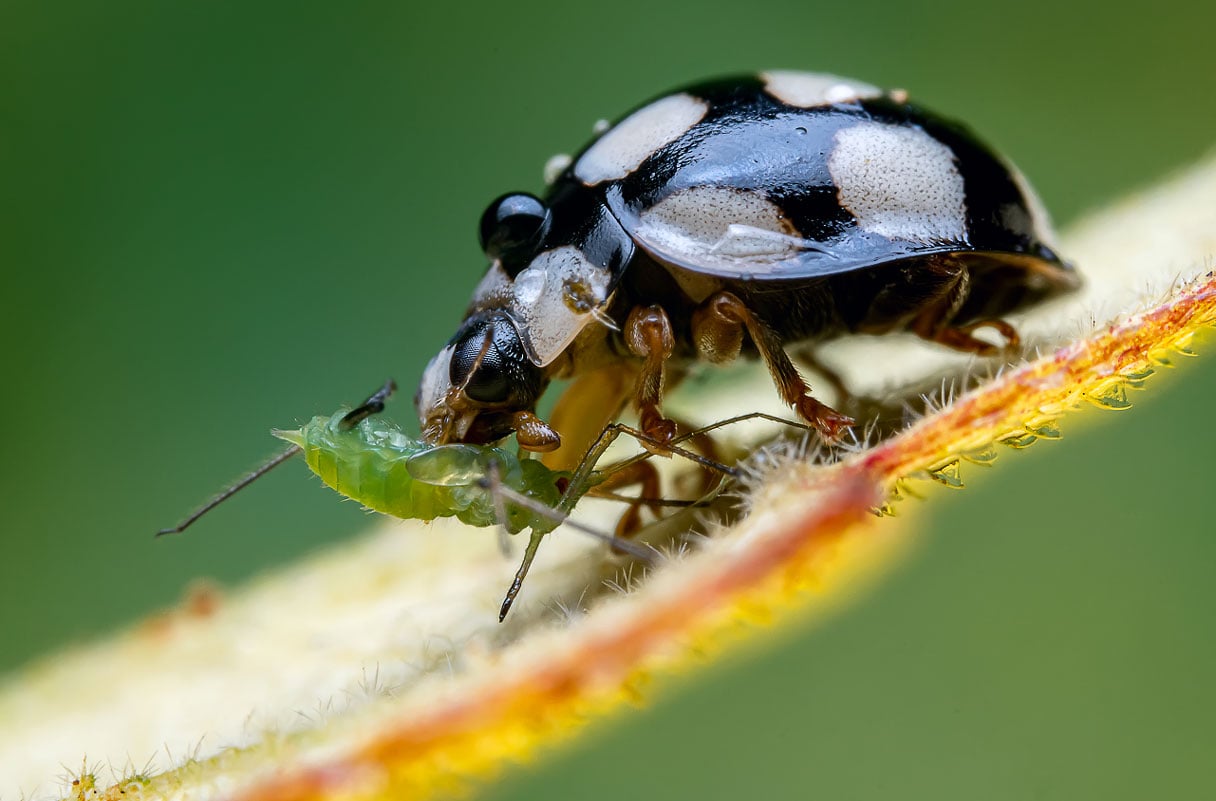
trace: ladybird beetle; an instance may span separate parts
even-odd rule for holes
[[[777,71],[694,84],[644,104],[606,128],[553,178],[543,199],[520,192],[493,200],[480,221],[480,243],[490,264],[455,335],[424,370],[416,400],[424,437],[431,442],[491,443],[514,433],[521,448],[546,453],[574,440],[579,450],[631,400],[644,433],[661,442],[672,438],[676,426],[662,414],[663,389],[699,360],[722,364],[742,355],[764,360],[780,397],[829,440],[839,437],[854,421],[814,398],[786,350],[843,334],[906,331],[956,350],[990,356],[1000,348],[972,334],[982,327],[994,329],[1012,348],[1018,334],[1001,316],[1080,284],[1075,271],[1055,253],[1047,214],[1020,172],[961,126],[909,103],[905,94],[826,74]],[[573,378],[547,423],[535,415],[537,401],[552,379]]]

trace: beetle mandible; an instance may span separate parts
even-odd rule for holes
[[[602,132],[553,179],[543,200],[526,193],[509,193],[492,202],[481,219],[480,242],[490,264],[455,335],[425,368],[415,400],[426,441],[490,443],[514,433],[521,448],[547,454],[566,442],[567,462],[631,401],[645,433],[662,442],[675,436],[675,424],[661,412],[664,386],[698,360],[724,364],[742,355],[765,361],[780,397],[827,439],[838,438],[854,421],[814,398],[785,348],[853,332],[876,334],[903,330],[953,349],[987,356],[1001,348],[972,334],[979,328],[993,328],[1011,348],[1019,339],[1004,315],[1080,284],[1075,271],[1055,253],[1048,216],[1021,174],[963,127],[909,103],[905,94],[825,74],[777,71],[698,83],[644,104]],[[547,423],[536,416],[536,401],[554,378],[573,378]]]

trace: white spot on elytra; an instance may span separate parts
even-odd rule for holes
[[[546,185],[552,185],[557,179],[569,166],[572,162],[572,157],[568,154],[561,153],[550,157],[546,162],[543,169],[543,180]]]
[[[604,134],[611,126],[611,122],[606,119],[599,119],[592,125],[592,133],[596,135]]]
[[[1038,239],[1052,249],[1057,249],[1056,237],[1054,229],[1049,213],[1038,195],[1020,170],[1011,163],[1005,162],[1015,184],[1023,196],[1030,214],[1030,225]]]
[[[828,74],[787,71],[769,71],[761,74],[767,93],[786,104],[803,108],[808,108],[879,97],[883,94],[881,90],[869,84]]]
[[[708,108],[703,100],[681,93],[665,97],[638,110],[610,129],[585,152],[575,165],[574,174],[585,183],[591,185],[610,180],[617,180],[628,175],[650,156],[679,137],[703,118]]]
[[[741,270],[755,270],[759,262],[780,261],[793,255],[803,248],[804,242],[778,206],[758,192],[722,187],[694,187],[673,194],[641,213],[636,234],[648,247],[676,261],[727,268],[742,263]]]
[[[952,150],[920,129],[872,122],[864,122],[837,132],[828,162],[829,171],[836,186],[840,203],[855,216],[861,229],[890,238],[923,242],[961,242],[966,236],[964,181],[957,168]]]

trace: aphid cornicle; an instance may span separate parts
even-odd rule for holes
[[[549,464],[569,465],[601,427],[631,401],[648,436],[670,440],[676,427],[662,413],[663,387],[698,360],[722,364],[742,355],[764,360],[781,397],[827,438],[837,438],[854,421],[815,399],[785,349],[847,333],[909,332],[954,349],[988,356],[1000,348],[972,334],[986,326],[1015,346],[1018,334],[1001,316],[1078,285],[1077,275],[1056,253],[1043,207],[1019,172],[961,127],[909,103],[903,92],[886,92],[860,82],[818,73],[772,72],[696,84],[644,104],[602,132],[552,182],[544,199],[517,192],[491,202],[481,221],[481,243],[490,264],[456,333],[425,370],[416,398],[424,438],[431,442],[490,443],[514,433],[522,448],[546,453],[568,444]],[[574,378],[547,423],[535,415],[537,400],[554,378]]]

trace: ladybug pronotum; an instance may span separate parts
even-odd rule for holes
[[[987,326],[1015,346],[1018,334],[1001,316],[1078,285],[1077,275],[1054,251],[1049,221],[1033,191],[1018,171],[962,127],[907,102],[906,95],[821,73],[770,72],[697,84],[650,101],[605,129],[553,179],[543,199],[515,192],[493,201],[481,219],[480,240],[490,264],[455,335],[427,366],[416,399],[424,436],[429,442],[492,442],[514,433],[524,450],[577,452],[630,402],[646,435],[666,442],[676,428],[662,413],[663,387],[698,361],[725,363],[742,355],[764,360],[782,399],[826,438],[835,439],[854,421],[815,399],[787,353],[787,348],[850,333],[906,331],[953,349],[988,356],[1000,348],[972,334]],[[535,415],[537,399],[553,378],[573,379],[547,423]]]

